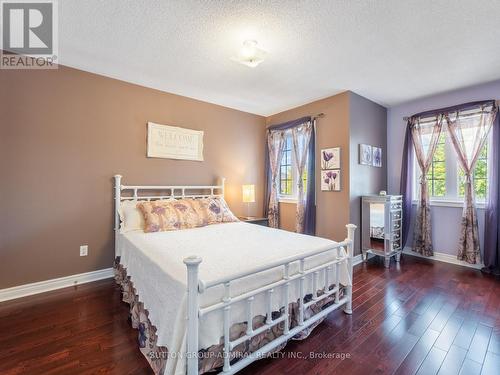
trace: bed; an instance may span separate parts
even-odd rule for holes
[[[302,339],[332,311],[341,308],[348,314],[352,313],[352,243],[356,226],[347,224],[347,239],[339,243],[317,237],[303,235],[241,222],[220,223],[196,228],[146,233],[142,229],[123,232],[120,228],[119,206],[125,201],[135,202],[168,199],[198,199],[224,196],[224,182],[211,186],[127,186],[121,184],[121,176],[115,175],[115,277],[123,291],[123,300],[131,304],[131,318],[133,326],[139,330],[139,346],[156,374],[196,374],[215,371],[226,374],[235,373],[254,361],[282,348],[291,339]]]

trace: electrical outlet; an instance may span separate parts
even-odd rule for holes
[[[88,245],[81,245],[80,248],[80,256],[87,256],[88,254]]]

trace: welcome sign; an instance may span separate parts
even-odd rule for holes
[[[203,161],[203,138],[204,132],[195,130],[158,124],[152,122],[148,122],[147,155],[149,157],[199,161]]]

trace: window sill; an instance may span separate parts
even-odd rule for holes
[[[459,208],[463,208],[465,206],[464,205],[463,201],[449,200],[430,200],[430,204],[431,206],[444,207]],[[476,204],[476,208],[481,209],[485,209],[486,207],[486,203],[484,202],[477,202]],[[413,205],[417,205],[417,201],[415,199],[412,203]]]
[[[293,197],[279,197],[278,200],[279,204],[280,203],[297,204],[297,198]]]

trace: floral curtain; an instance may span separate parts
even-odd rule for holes
[[[419,196],[414,234],[413,252],[414,251],[426,256],[433,256],[431,221],[427,178],[427,174],[430,168],[442,128],[443,115],[439,114],[432,117],[422,118],[424,117],[412,117],[410,126],[415,153],[421,172]]]
[[[479,109],[456,111],[445,115],[451,140],[457,155],[460,166],[465,175],[464,188],[464,207],[462,215],[461,233],[457,258],[472,264],[480,263],[480,253],[479,234],[476,209],[475,205],[473,181],[473,171],[482,149],[487,141],[488,134],[492,126],[496,113],[496,108],[491,105],[482,105]]]
[[[304,193],[304,185],[302,177],[304,173],[306,166],[308,154],[308,148],[314,126],[310,120],[302,125],[292,128],[292,135],[293,147],[297,170],[297,200],[296,223],[296,233],[304,233],[305,219],[306,197]]]
[[[268,132],[268,137],[267,141],[268,145],[269,162],[271,182],[270,187],[268,209],[269,226],[273,228],[279,228],[279,213],[278,190],[278,185],[279,181],[278,179],[280,167],[280,162],[282,158],[285,144],[285,138],[284,131],[280,130],[272,130]]]

